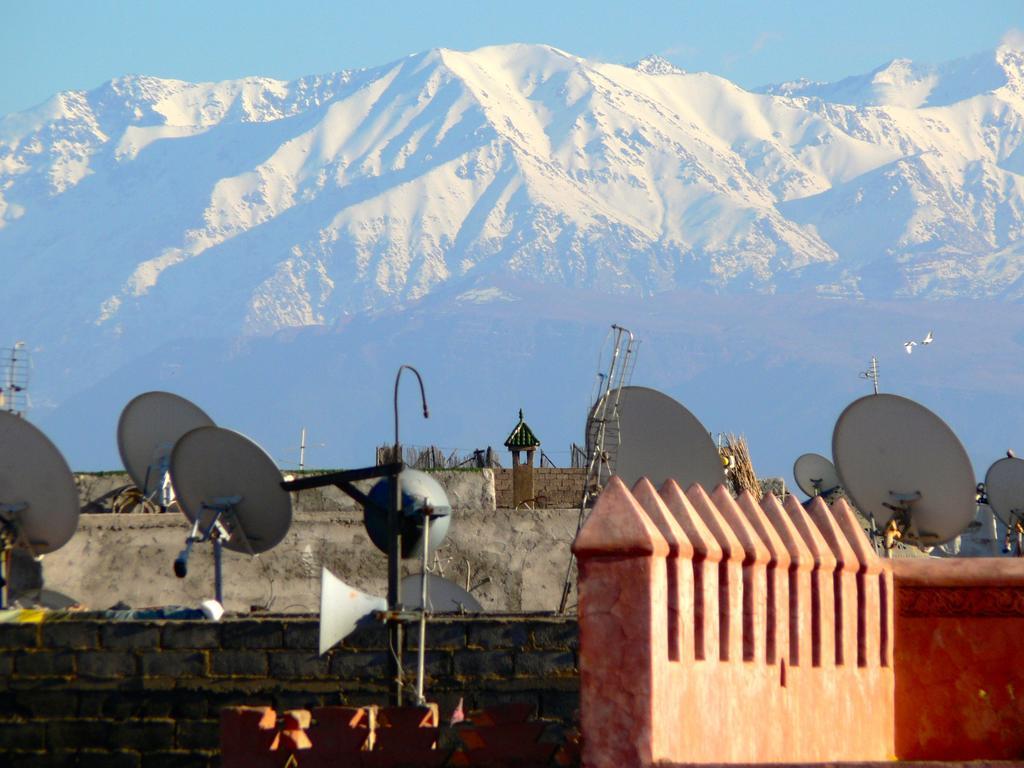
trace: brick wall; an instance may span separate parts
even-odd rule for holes
[[[226,620],[218,624],[192,621],[114,621],[85,617],[34,624],[0,623],[0,765],[91,765],[133,768],[155,766],[213,766],[218,764],[218,719],[221,708],[234,705],[269,705],[281,710],[340,704],[383,704],[387,702],[385,633],[382,628],[359,630],[326,656],[317,656],[318,620],[313,616]],[[539,716],[558,727],[569,724],[578,705],[577,636],[575,620],[544,617],[490,617],[439,620],[428,625],[426,665],[428,699],[437,702],[445,719],[463,696],[466,709],[523,701],[533,703]],[[406,670],[414,672],[414,654],[406,655]],[[418,631],[412,629],[408,647],[414,650]]]
[[[534,483],[535,493],[544,508],[573,508],[579,506],[586,470],[569,468],[534,467]],[[508,508],[512,506],[512,469],[494,469],[494,476],[496,504],[498,508]]]

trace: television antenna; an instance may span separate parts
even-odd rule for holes
[[[14,549],[23,549],[36,558],[59,549],[69,541],[77,528],[79,517],[79,498],[74,478],[63,456],[50,440],[36,427],[13,413],[0,410],[0,580],[0,608],[8,606],[11,558]]]
[[[26,413],[30,406],[30,399],[28,393],[30,362],[29,354],[24,341],[17,341],[13,347],[0,349],[0,360],[4,366],[0,374],[0,410],[22,416]]]
[[[976,484],[969,458],[958,438],[940,418],[920,404],[898,395],[881,394],[862,397],[847,406],[838,419],[833,432],[832,451],[840,483],[858,508],[885,528],[886,549],[890,549],[896,539],[925,548],[945,543],[960,534],[973,520],[976,510]]]
[[[878,395],[879,393],[879,378],[877,358],[878,357],[872,356],[869,367],[866,371],[859,373],[859,377],[871,381],[873,388],[873,394]]]

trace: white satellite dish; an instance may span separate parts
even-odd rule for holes
[[[165,508],[174,500],[169,493],[171,487],[168,476],[170,454],[179,438],[196,427],[215,425],[209,416],[196,405],[184,398],[168,392],[152,391],[137,396],[126,405],[120,416],[117,429],[118,448],[124,467],[145,498],[155,499]]]
[[[860,511],[872,517],[878,525],[894,524],[904,541],[927,547],[945,543],[960,534],[973,520],[976,510],[976,484],[969,458],[958,438],[940,418],[923,406],[906,398],[889,394],[865,396],[853,402],[841,413],[834,430],[832,445],[836,468],[842,485]]]
[[[834,465],[828,458],[814,453],[806,453],[797,458],[794,464],[793,471],[794,478],[799,488],[810,497],[828,494],[840,486],[839,477]]]
[[[367,621],[375,611],[387,611],[387,602],[385,598],[367,594],[349,585],[334,575],[326,567],[322,567],[319,638],[319,654],[321,655],[350,634],[361,624]]]
[[[253,555],[269,550],[278,544],[288,532],[292,516],[291,496],[281,486],[281,474],[271,458],[260,446],[237,432],[214,426],[203,426],[188,432],[176,442],[170,457],[170,473],[177,502],[193,526],[185,548],[175,562],[175,573],[181,577],[187,573],[187,562],[192,542],[212,540],[215,554],[217,601],[223,604],[220,568],[220,547]]]
[[[54,444],[37,428],[17,415],[0,410],[0,551],[0,561],[4,583],[1,607],[7,604],[10,559],[13,548],[23,548],[35,557],[52,552],[64,546],[76,531],[79,518],[79,497],[74,478],[66,461]]]
[[[622,388],[619,396],[618,445],[614,445],[615,429],[611,429],[605,445],[612,474],[618,475],[629,488],[642,477],[646,477],[658,488],[666,479],[672,479],[685,488],[696,482],[709,492],[725,481],[724,468],[717,449],[708,431],[688,409],[664,393],[647,387],[628,386]],[[587,426],[588,451],[594,445],[597,427],[592,414],[599,412],[599,402],[592,410]]]
[[[1019,524],[1024,523],[1024,459],[1008,456],[993,463],[986,473],[985,482],[985,491],[990,506],[999,518],[1009,529],[1013,529]]]
[[[427,573],[427,613],[481,613],[484,609],[479,602],[471,593],[449,580],[434,574]],[[423,603],[422,596],[422,582],[423,574],[411,574],[402,579],[400,587],[401,602],[408,610],[419,611]]]

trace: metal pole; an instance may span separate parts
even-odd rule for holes
[[[421,603],[417,665],[416,700],[417,705],[424,706],[425,702],[424,691],[425,641],[427,601],[427,564],[429,560],[430,512],[429,508],[424,507],[424,527],[423,556],[421,576]]]
[[[418,379],[421,395],[424,418],[429,418],[429,411],[427,406],[422,378],[416,368],[408,365],[401,365],[396,375],[393,399],[395,427],[393,462],[396,468],[391,477],[393,492],[391,507],[388,517],[388,607],[391,612],[400,611],[400,577],[402,542],[401,530],[402,496],[400,473],[402,468],[401,447],[399,436],[399,415],[398,402],[399,384],[404,370],[411,370]],[[402,665],[403,627],[399,620],[392,618],[388,622],[389,649],[389,670],[393,681],[392,702],[393,706],[401,706],[403,697],[403,670]]]
[[[399,588],[400,584],[400,570],[402,539],[401,530],[401,516],[402,497],[400,481],[400,470],[391,476],[393,492],[388,518],[388,592],[387,597],[389,611],[401,611]],[[401,621],[391,618],[388,625],[389,648],[391,652],[389,656],[389,668],[392,680],[392,706],[401,706],[403,697],[403,679],[402,659],[403,629]],[[395,456],[399,454],[400,446],[396,440],[395,447]]]
[[[218,603],[223,607],[222,570],[222,544],[220,538],[216,534],[213,540],[214,558],[215,592],[215,597]]]

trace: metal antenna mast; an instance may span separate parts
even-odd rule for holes
[[[860,373],[860,377],[871,381],[873,385],[873,391],[875,395],[879,394],[879,379],[877,359],[875,356],[872,356],[870,366],[868,370]]]
[[[622,387],[627,385],[631,378],[639,345],[631,331],[618,325],[611,325],[610,337],[612,344],[608,372],[598,371],[595,390],[596,396],[587,425],[588,457],[587,471],[581,497],[576,534],[582,527],[593,499],[598,495],[611,475],[614,465],[620,439],[619,430],[619,406]],[[572,586],[572,577],[576,558],[570,553],[559,609],[559,613],[565,613]]]
[[[29,360],[24,341],[17,341],[12,348],[0,350],[2,358],[3,371],[0,377],[0,409],[22,417],[28,409],[29,401],[27,390],[29,374]]]

